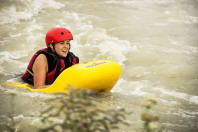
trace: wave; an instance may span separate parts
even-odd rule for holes
[[[20,21],[23,20],[29,20],[34,16],[38,15],[43,9],[48,8],[52,8],[59,9],[65,6],[64,4],[57,2],[53,0],[27,0],[21,0],[19,1],[15,1],[11,2],[8,6],[3,7],[0,12],[0,18],[1,20],[0,25],[7,24],[20,24]],[[17,3],[19,4],[16,4]]]

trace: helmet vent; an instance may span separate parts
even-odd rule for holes
[[[64,32],[61,32],[61,35],[64,35]]]

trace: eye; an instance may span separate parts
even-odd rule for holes
[[[64,44],[64,42],[60,42],[60,44]]]
[[[70,41],[66,41],[66,44],[70,44]]]

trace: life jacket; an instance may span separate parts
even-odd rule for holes
[[[33,56],[30,61],[26,71],[25,72],[21,78],[26,82],[30,84],[33,84],[33,69],[32,71],[33,65],[36,59],[40,54],[44,54],[46,56],[48,63],[48,71],[46,75],[46,79],[45,83],[48,84],[52,84],[57,77],[62,71],[71,66],[75,64],[79,63],[79,58],[72,53],[73,52],[68,52],[67,57],[65,58],[61,58],[54,54],[50,49],[46,48],[39,50],[33,55]]]

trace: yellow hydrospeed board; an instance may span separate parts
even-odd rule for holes
[[[111,90],[118,80],[120,76],[121,72],[121,66],[116,62],[109,60],[95,60],[97,61],[92,61],[85,63],[80,63],[72,66],[63,71],[57,78],[54,82],[53,84],[46,88],[42,89],[33,89],[30,85],[26,83],[12,82],[7,82],[7,84],[8,84],[15,87],[26,88],[30,90],[35,92],[52,93],[56,93],[63,92],[67,93],[72,89],[70,88],[77,89],[82,89],[98,91],[103,91],[107,92]]]

